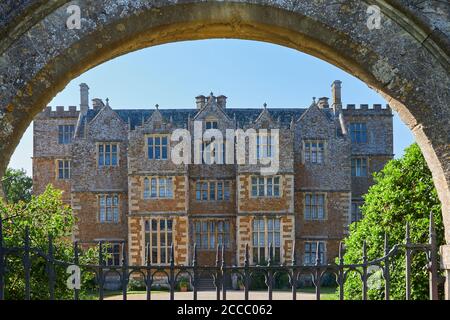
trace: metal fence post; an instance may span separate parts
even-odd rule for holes
[[[266,284],[268,289],[268,297],[269,301],[273,299],[273,273],[271,269],[272,265],[272,253],[273,249],[272,242],[270,242],[269,245],[269,253],[267,267],[268,265],[267,276],[267,280]]]
[[[146,248],[146,297],[148,301],[151,300],[151,292],[152,282],[151,261],[151,250],[150,243],[147,243]]]
[[[128,262],[126,252],[125,244],[126,243],[122,242],[122,290],[123,300],[126,301],[127,299],[127,294],[128,276]]]
[[[244,270],[244,291],[245,300],[249,300],[249,289],[250,281],[249,262],[249,247],[248,242],[245,247],[245,251]]]
[[[223,245],[222,248],[222,255],[221,253],[222,261],[221,267],[222,275],[222,298],[225,302],[226,298],[226,271],[225,252],[225,245]]]
[[[429,237],[430,251],[429,255],[430,259],[429,278],[430,294],[430,300],[439,300],[438,287],[439,276],[438,273],[438,267],[437,246],[436,235],[434,219],[433,213],[430,213],[429,232]]]
[[[339,248],[339,273],[338,277],[339,285],[339,298],[341,301],[344,300],[344,287],[345,281],[344,262],[344,244],[341,242],[340,241]]]
[[[103,285],[104,283],[103,278],[104,280],[103,271],[104,260],[103,257],[103,243],[101,240],[99,243],[99,267],[98,272],[99,292],[99,300],[103,300],[104,298],[104,289]]]
[[[48,240],[48,250],[47,265],[47,269],[49,284],[49,288],[50,300],[54,300],[55,298],[55,294],[54,296],[55,290],[55,280],[54,259],[54,252],[53,239],[51,235],[49,235]]]
[[[385,258],[384,265],[384,270],[385,290],[385,300],[390,300],[390,269],[389,271],[390,264],[388,255],[389,253],[389,240],[387,232],[386,234],[385,232],[384,249]]]
[[[79,252],[78,241],[75,241],[74,244],[74,262],[77,267],[79,264]],[[75,288],[74,293],[74,300],[79,300],[79,289]]]
[[[4,281],[5,263],[4,251],[3,240],[3,224],[1,214],[0,217],[0,300],[4,300],[5,297],[4,292]]]
[[[294,239],[293,243],[292,254],[292,267],[291,282],[292,298],[294,301],[297,300],[297,275],[296,264],[297,264],[295,252],[296,242]]]
[[[193,288],[193,299],[196,300],[197,300],[197,289],[198,279],[197,260],[197,246],[198,245],[194,244],[193,255],[192,266],[193,264],[193,278],[192,282]]]
[[[218,244],[216,250],[216,269],[215,278],[216,296],[216,300],[220,300],[221,283],[220,266],[220,248],[221,248],[220,244]]]
[[[169,281],[170,287],[170,300],[174,300],[175,288],[175,273],[174,254],[174,247],[173,243],[172,243],[170,251],[170,277]]]
[[[362,278],[363,282],[362,287],[362,300],[367,300],[367,293],[368,289],[367,287],[368,273],[368,269],[367,262],[368,264],[367,251],[367,244],[365,240],[363,243],[363,268],[363,273]]]
[[[320,267],[321,263],[320,254],[320,242],[317,242],[316,249],[316,260],[315,267],[316,265],[315,276],[316,296],[316,300],[318,300],[318,302],[321,298],[321,283]]]
[[[24,247],[23,262],[25,281],[25,300],[30,300],[31,298],[30,280],[31,270],[30,248],[30,239],[29,228],[28,225],[25,229]]]
[[[405,274],[406,294],[406,300],[410,300],[411,296],[411,259],[410,238],[410,234],[409,223],[408,221],[406,225],[405,248],[405,265],[406,263],[405,270]]]

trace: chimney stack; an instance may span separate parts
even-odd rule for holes
[[[197,109],[199,110],[203,108],[205,106],[206,102],[206,97],[202,95],[200,95],[196,97],[196,101]]]
[[[223,109],[227,108],[226,107],[227,101],[227,97],[223,95],[221,95],[217,97],[217,104]]]
[[[102,109],[105,106],[102,100],[103,99],[96,98],[92,100],[93,107],[94,111],[98,111]]]
[[[329,98],[327,97],[322,97],[320,98],[319,99],[318,104],[319,108],[329,108]]]
[[[89,88],[87,84],[86,83],[82,83],[81,85],[80,83],[80,109],[81,113],[87,113],[87,111],[89,108]]]
[[[342,103],[341,86],[342,82],[338,80],[337,80],[333,82],[332,87],[332,106],[334,110],[334,113],[337,114],[342,110]]]

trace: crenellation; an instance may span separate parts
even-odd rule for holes
[[[80,109],[75,106],[67,106],[69,107],[61,106],[57,106],[53,109],[52,106],[47,106],[42,112],[37,115],[38,120],[39,119],[52,118],[77,118],[79,114],[79,110]]]

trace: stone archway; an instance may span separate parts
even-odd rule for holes
[[[442,2],[429,0],[417,5],[405,0],[349,0],[336,3],[330,1],[262,0],[209,1],[191,0],[121,0],[35,1],[7,1],[0,6],[0,175],[1,177],[18,142],[35,115],[72,79],[90,68],[115,57],[142,48],[175,41],[215,38],[235,38],[270,42],[296,49],[325,60],[352,74],[383,94],[413,132],[424,153],[432,172],[442,203],[447,242],[450,242],[450,6]],[[70,30],[65,26],[69,15],[67,6],[76,3],[81,9],[81,29]],[[382,10],[380,30],[367,28],[368,5],[376,5]]]

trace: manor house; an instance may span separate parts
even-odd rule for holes
[[[315,263],[318,249],[321,263],[330,263],[337,256],[339,244],[348,231],[348,225],[361,219],[360,207],[363,201],[362,197],[373,182],[372,173],[380,170],[393,156],[393,125],[391,108],[379,105],[342,106],[341,81],[335,81],[331,88],[332,98],[316,98],[309,108],[270,108],[265,105],[259,108],[230,108],[226,96],[196,96],[195,107],[175,109],[157,107],[150,109],[128,109],[112,108],[108,100],[94,99],[89,102],[89,87],[85,84],[80,85],[81,107],[48,107],[37,116],[34,122],[34,145],[33,168],[34,192],[40,194],[49,183],[64,191],[63,198],[72,208],[77,221],[73,236],[79,242],[110,241],[112,257],[107,263],[118,264],[121,258],[121,246],[126,245],[130,264],[145,264],[148,245],[152,264],[168,264],[173,243],[176,264],[190,264],[195,243],[198,254],[197,261],[201,266],[214,264],[217,244],[224,246],[227,263],[242,265],[245,258],[245,246],[250,246],[250,264],[264,263],[271,255],[273,263],[291,263],[294,249],[296,261],[307,265]],[[171,158],[173,144],[171,133],[178,129],[185,129],[193,134],[195,121],[201,121],[203,130],[216,129],[224,133],[228,129],[279,130],[279,149],[269,136],[258,136],[256,148],[257,158],[263,154],[270,158],[276,153],[279,163],[278,171],[272,175],[262,174],[263,164],[222,164],[218,163],[176,164]],[[207,148],[216,141],[206,140],[202,142],[203,150],[214,150],[209,156],[216,160],[226,156],[222,148]],[[253,149],[246,147],[247,154]]]

